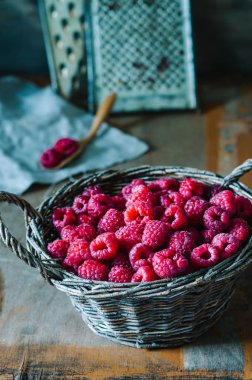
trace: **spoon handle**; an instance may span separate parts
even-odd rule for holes
[[[85,138],[79,141],[79,144],[81,147],[88,144],[94,137],[96,134],[99,128],[104,121],[106,119],[110,112],[116,99],[116,94],[111,92],[99,106],[98,108],[91,127],[88,133]]]

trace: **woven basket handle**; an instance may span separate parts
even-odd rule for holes
[[[223,186],[226,187],[230,185],[232,183],[238,181],[240,177],[241,177],[252,169],[252,159],[247,159],[246,161],[237,167],[228,175],[224,178],[223,182]]]
[[[30,266],[38,268],[44,278],[48,280],[47,272],[39,256],[35,254],[30,252],[20,243],[11,234],[0,216],[0,236],[4,244],[9,248],[21,259],[26,262]],[[27,223],[30,218],[34,219],[37,218],[41,218],[40,214],[25,200],[11,193],[0,191],[0,202],[6,202],[10,204],[13,204],[19,207],[24,213],[25,222]]]

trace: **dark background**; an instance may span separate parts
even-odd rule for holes
[[[192,15],[196,69],[198,76],[205,75],[211,75],[242,74],[251,76],[252,72],[252,0],[191,0]],[[0,73],[5,74],[21,74],[25,73],[44,74],[48,72],[43,39],[38,12],[36,0],[0,0]]]

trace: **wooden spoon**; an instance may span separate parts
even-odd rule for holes
[[[116,95],[117,94],[113,93],[109,95],[105,98],[105,99],[99,106],[97,110],[96,114],[91,127],[86,137],[78,141],[79,147],[73,154],[68,157],[64,159],[57,165],[51,168],[45,168],[48,170],[57,170],[62,168],[67,165],[72,161],[79,156],[85,147],[92,141],[100,127],[109,114],[113,106],[116,99]]]

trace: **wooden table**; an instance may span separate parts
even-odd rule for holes
[[[154,380],[169,379],[252,379],[252,277],[248,271],[244,274],[228,311],[214,327],[194,343],[181,348],[156,350],[136,349],[118,345],[95,335],[86,327],[66,296],[44,282],[36,271],[26,266],[1,244],[0,267],[0,380],[15,379],[95,379],[140,379]],[[149,143],[151,148],[145,156],[119,166],[124,167],[145,164],[158,164],[183,165],[209,169],[224,174],[228,172],[246,158],[252,156],[252,86],[244,86],[240,84],[204,82],[200,85],[200,101],[202,105],[202,112],[184,112],[129,118],[116,118],[112,120],[125,131],[141,138]],[[22,216],[15,208],[1,204],[1,209],[8,225],[17,238],[24,240],[24,232]],[[23,196],[36,207],[50,191],[47,187],[35,186]],[[244,182],[252,186],[252,173],[244,176]]]

